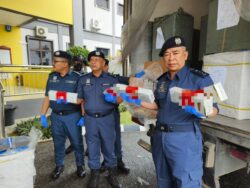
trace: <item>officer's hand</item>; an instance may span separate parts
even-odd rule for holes
[[[112,95],[108,93],[105,93],[104,96],[105,101],[115,104],[117,103],[117,97]]]
[[[56,100],[57,104],[67,104],[67,100],[65,99],[58,99]]]
[[[48,128],[48,124],[47,119],[45,115],[41,115],[40,118],[40,122],[42,126],[42,127],[47,128]]]
[[[133,101],[129,96],[128,94],[124,93],[120,93],[120,97],[124,100],[123,101],[129,102],[127,103],[132,103]]]
[[[184,110],[189,113],[194,115],[199,118],[202,118],[200,119],[206,118],[203,114],[199,113],[194,107],[190,106],[185,106]]]
[[[135,76],[136,78],[140,78],[145,75],[145,71],[143,70],[135,74]]]
[[[80,127],[84,126],[85,122],[84,116],[82,116],[78,121],[76,125]]]

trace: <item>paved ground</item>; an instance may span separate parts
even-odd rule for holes
[[[149,187],[151,188],[156,187],[155,173],[154,166],[152,160],[151,154],[143,149],[137,145],[137,141],[141,138],[145,140],[150,140],[146,135],[145,137],[145,132],[124,132],[122,134],[124,153],[124,161],[129,165],[131,169],[131,173],[128,175],[119,175],[118,178],[125,188]],[[48,188],[53,187],[68,188],[82,188],[86,187],[86,183],[89,177],[89,168],[87,171],[88,175],[84,179],[80,179],[76,176],[75,171],[74,157],[73,153],[69,154],[65,159],[65,170],[61,177],[55,181],[50,180],[50,174],[54,168],[53,147],[52,142],[47,142],[45,143],[40,143],[37,148],[36,153],[35,165],[37,170],[37,174],[35,184],[35,188]],[[101,178],[101,188],[110,188],[103,174]],[[141,185],[137,180],[138,177],[141,178],[149,183],[149,185]]]
[[[129,165],[131,169],[131,173],[128,175],[119,175],[118,179],[119,179],[122,184],[124,188],[156,188],[155,170],[152,160],[151,154],[143,149],[137,145],[137,141],[141,138],[149,142],[149,137],[145,136],[145,132],[134,132],[123,132],[122,137],[124,152],[124,161]],[[42,143],[38,144],[36,152],[35,167],[36,165],[37,174],[35,184],[35,188],[50,188],[54,187],[59,188],[82,188],[86,187],[86,183],[89,177],[89,169],[87,169],[88,175],[84,179],[80,179],[76,176],[75,172],[75,168],[74,157],[73,153],[69,154],[65,159],[65,170],[61,177],[55,181],[50,180],[50,174],[54,168],[54,157],[53,145],[51,141],[50,142]],[[250,188],[250,174],[246,175],[246,169],[243,169],[227,175],[220,178],[221,188]],[[106,180],[104,175],[102,175],[101,180],[101,184],[100,188],[110,188]],[[137,181],[141,178],[150,184],[149,185],[141,184]],[[127,128],[125,127],[124,131],[135,130],[135,128]]]

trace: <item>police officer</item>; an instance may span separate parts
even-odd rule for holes
[[[89,152],[88,159],[88,165],[91,170],[91,175],[87,186],[91,188],[94,187],[98,187],[99,183],[100,171],[100,150],[102,153],[109,173],[108,174],[107,179],[111,186],[117,188],[121,187],[121,185],[118,181],[115,175],[116,168],[117,164],[117,160],[114,152],[115,134],[114,104],[105,101],[103,91],[108,88],[119,82],[118,79],[110,74],[103,71],[104,66],[105,62],[103,53],[98,51],[93,51],[89,53],[88,58],[92,72],[81,77],[79,81],[77,92],[78,94],[79,102],[84,102],[86,136],[87,144]]]
[[[87,62],[85,58],[83,56],[79,55],[80,56],[75,56],[72,58],[73,66],[73,71],[75,71],[81,74],[82,76],[82,74],[86,74],[87,72],[86,73]]]
[[[80,109],[80,105],[73,104],[67,103],[66,99],[57,99],[57,101],[50,101],[48,95],[49,91],[52,90],[64,92],[76,92],[79,75],[72,71],[70,71],[70,66],[71,58],[70,54],[64,51],[54,51],[53,64],[54,71],[49,76],[46,87],[45,98],[42,105],[41,114],[41,123],[43,127],[48,127],[48,125],[46,117],[46,113],[49,107],[52,109],[51,118],[51,128],[54,145],[56,167],[52,174],[52,178],[55,179],[59,178],[64,169],[65,143],[67,137],[69,138],[75,152],[75,157],[77,169],[77,175],[80,177],[85,177],[86,174],[84,166],[83,150],[83,146],[81,130],[81,126],[83,125],[81,113]]]
[[[72,61],[73,67],[73,71],[76,71],[74,72],[80,75],[80,76],[83,75],[87,73],[86,70],[87,62],[83,56],[79,55],[80,56],[73,56]],[[73,147],[71,143],[66,149],[65,152],[67,154],[71,153],[73,151]]]
[[[119,104],[115,104],[114,112],[115,118],[115,129],[116,133],[115,146],[115,154],[117,158],[117,170],[122,173],[128,174],[130,171],[129,167],[125,165],[125,164],[122,159],[122,151],[121,134],[120,119]],[[118,78],[119,82],[119,83],[127,85],[129,85],[129,77],[121,76],[117,74],[118,75],[113,75]],[[103,71],[106,72],[110,71],[109,70],[109,60],[107,59],[105,59],[105,63]],[[101,171],[105,171],[105,161],[103,161],[102,164]]]
[[[202,71],[192,69],[185,65],[188,55],[185,43],[182,37],[176,36],[167,40],[162,47],[159,56],[162,57],[167,67],[168,71],[158,78],[158,81],[155,93],[155,103],[150,103],[142,102],[141,105],[146,108],[154,109],[158,109],[157,121],[156,126],[156,130],[153,134],[151,141],[153,159],[155,164],[157,177],[157,183],[159,188],[201,188],[203,170],[202,167],[202,137],[199,126],[200,126],[199,122],[201,117],[199,113],[193,108],[182,109],[178,104],[171,102],[170,97],[169,89],[176,86],[182,88],[194,90],[202,89],[213,84],[209,74]],[[208,117],[212,117],[216,115],[218,111],[217,103],[214,103],[213,111]]]

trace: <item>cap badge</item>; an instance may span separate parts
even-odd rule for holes
[[[58,51],[54,54],[57,56],[61,55],[60,54],[60,52]]]
[[[97,51],[96,54],[97,55],[99,56],[100,54],[101,53]]]
[[[180,38],[176,38],[175,41],[176,45],[180,45],[181,43],[181,39]]]

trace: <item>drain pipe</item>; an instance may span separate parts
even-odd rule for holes
[[[1,139],[5,137],[5,123],[4,108],[4,94],[5,90],[4,89],[1,80],[0,82],[0,139]]]

